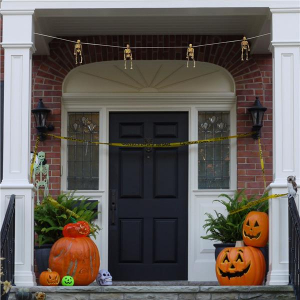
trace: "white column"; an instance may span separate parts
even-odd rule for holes
[[[270,186],[269,194],[283,193],[287,193],[287,176],[292,175],[296,175],[300,180],[300,68],[300,8],[294,9],[272,9],[272,40],[273,62],[273,153],[274,182]],[[288,284],[288,206],[287,197],[269,200],[270,231],[269,248],[269,270],[267,284],[272,285],[277,285]]]
[[[16,195],[16,228],[15,251],[15,284],[21,286],[31,286],[36,284],[34,272],[34,258],[33,254],[34,246],[34,227],[32,191],[33,185],[29,182],[30,153],[31,94],[32,74],[32,52],[34,51],[33,34],[33,11],[2,11],[3,19],[3,41],[2,45],[5,50],[4,73],[4,134],[3,157],[3,180],[0,186],[0,191],[1,225],[2,223],[11,193]]]

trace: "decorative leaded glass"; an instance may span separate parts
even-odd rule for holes
[[[84,143],[73,141],[68,141],[68,190],[99,190],[99,146],[88,143]],[[88,113],[68,113],[68,137],[90,141],[99,141],[99,113]]]
[[[200,144],[198,146],[198,189],[228,189],[230,186],[230,147],[229,140],[225,140],[217,142]],[[229,135],[230,129],[230,119],[229,112],[198,112],[198,134],[199,140],[215,138],[216,137],[224,137]]]

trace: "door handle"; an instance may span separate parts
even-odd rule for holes
[[[145,140],[144,138],[144,143],[148,145],[153,144],[153,139],[151,138],[146,138]],[[152,147],[145,147],[145,151],[148,153],[151,153],[153,149]]]
[[[111,190],[111,209],[110,207],[111,213],[111,225],[115,225],[116,221],[115,218],[116,220],[116,211],[117,207],[116,203],[117,197],[117,190]]]

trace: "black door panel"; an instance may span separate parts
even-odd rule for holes
[[[188,221],[187,217],[188,201],[188,147],[172,148],[134,148],[110,147],[109,158],[110,209],[109,228],[109,269],[115,280],[187,280]],[[110,142],[135,143],[151,142],[156,143],[179,142],[188,140],[188,114],[184,112],[126,112],[126,113],[110,113]]]

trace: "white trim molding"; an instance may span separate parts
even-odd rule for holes
[[[36,284],[34,270],[34,259],[33,255],[34,235],[34,221],[32,191],[33,186],[30,182],[29,178],[30,162],[30,147],[31,101],[32,67],[33,31],[33,12],[16,13],[3,11],[3,33],[4,59],[4,80],[5,84],[4,89],[4,117],[3,158],[3,178],[0,188],[0,193],[1,225],[4,218],[7,200],[12,194],[16,194],[16,228],[15,253],[16,262],[15,267],[15,281],[16,285],[25,286],[31,286]]]
[[[274,176],[273,181],[268,188],[269,194],[282,194],[287,192],[287,176],[292,175],[300,176],[300,161],[299,157],[300,145],[300,123],[299,119],[300,109],[300,74],[299,70],[300,60],[300,8],[295,9],[272,9],[272,26],[273,42],[272,40],[273,54],[273,170]],[[267,284],[272,285],[285,285],[289,283],[288,272],[288,202],[286,197],[269,200],[270,234],[269,243],[269,272],[267,278]]]

